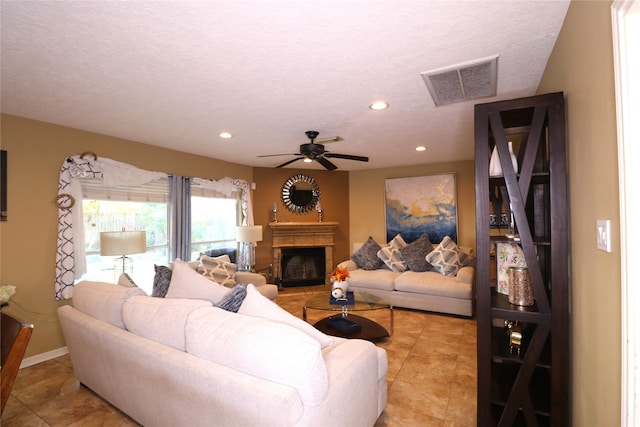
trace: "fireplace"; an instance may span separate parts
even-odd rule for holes
[[[325,285],[325,249],[322,247],[297,248],[283,248],[281,251],[281,268],[282,276],[280,280],[280,285],[284,287],[296,286]]]
[[[269,224],[272,235],[272,249],[273,253],[274,281],[277,285],[290,287],[295,286],[322,285],[329,283],[329,277],[333,264],[334,233],[338,225],[338,222],[273,222]]]

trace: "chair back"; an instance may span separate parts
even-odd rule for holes
[[[3,412],[19,370],[20,366],[33,330],[33,325],[22,322],[4,312],[0,312],[0,353],[1,357],[0,380],[0,387],[1,405],[0,414]]]

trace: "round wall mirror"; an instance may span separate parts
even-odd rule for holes
[[[297,214],[301,214],[309,212],[313,210],[317,204],[320,198],[320,190],[316,181],[312,178],[303,174],[298,174],[287,179],[283,185],[281,193],[281,198],[286,208],[290,211]]]

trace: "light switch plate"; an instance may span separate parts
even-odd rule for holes
[[[608,252],[611,252],[611,241],[610,220],[596,220],[597,242],[597,249]]]

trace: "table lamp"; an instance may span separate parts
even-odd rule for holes
[[[116,281],[118,276],[124,273],[131,274],[133,271],[133,259],[126,255],[146,252],[146,231],[123,231],[112,232],[100,232],[100,256],[119,256],[115,259],[114,266],[114,270],[116,277]]]
[[[263,237],[262,226],[258,225],[254,225],[250,226],[238,226],[236,229],[236,239],[241,245],[238,260],[238,271],[254,271],[255,261],[255,252],[256,242],[261,241]]]

